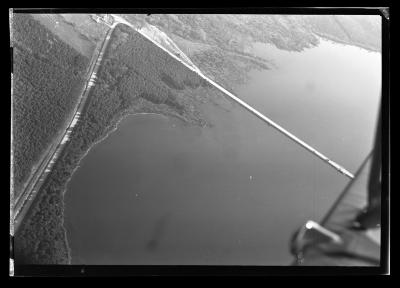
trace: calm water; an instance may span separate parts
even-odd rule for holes
[[[274,65],[271,70],[255,71],[251,73],[251,80],[249,84],[237,89],[240,97],[307,143],[334,160],[352,172],[355,172],[372,148],[381,90],[381,54],[367,51],[357,47],[342,45],[322,40],[318,47],[304,50],[302,53],[280,50],[271,45],[256,43],[252,49],[255,54],[271,61]]]
[[[218,264],[286,265],[292,260],[289,252],[289,239],[295,229],[309,219],[319,220],[334,201],[349,180],[244,110],[234,105],[228,105],[229,111],[208,103],[203,108],[209,120],[215,125],[211,128],[190,127],[177,120],[155,115],[138,115],[127,117],[109,137],[91,150],[85,158],[69,184],[66,196],[66,225],[74,263],[97,264]],[[366,86],[370,85],[379,92],[380,82],[370,72],[377,56],[354,48],[323,43],[321,47],[290,55],[297,64],[293,66],[287,53],[258,45],[255,49],[276,60],[277,69],[254,73],[251,82],[239,92],[240,96],[281,124],[353,172],[371,147],[377,99],[371,87],[367,92]],[[336,66],[338,62],[344,64],[342,57],[353,61],[347,66]],[[300,79],[312,81],[310,85]],[[339,96],[341,92],[346,92],[346,96]],[[362,82],[370,76],[368,83]]]

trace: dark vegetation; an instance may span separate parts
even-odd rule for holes
[[[121,117],[129,113],[144,112],[160,113],[166,115],[175,116],[195,125],[204,125],[205,123],[196,107],[196,96],[190,97],[208,86],[201,78],[130,28],[124,25],[118,25],[113,32],[100,68],[97,75],[98,79],[96,84],[90,92],[88,100],[80,121],[75,127],[72,133],[71,138],[48,177],[30,210],[16,237],[15,254],[16,263],[34,263],[38,264],[61,263],[67,263],[69,255],[64,232],[63,221],[63,192],[66,188],[67,183],[79,161],[90,147],[111,131]]]
[[[13,124],[14,178],[15,190],[17,194],[28,177],[32,168],[45,151],[76,105],[84,73],[88,63],[88,59],[82,56],[55,36],[28,14],[15,14],[13,18],[13,100]]]
[[[329,38],[334,38],[352,45],[359,45],[371,50],[380,51],[380,25],[379,16],[375,17],[351,15],[242,15],[216,14],[179,14],[175,15],[169,14],[153,14],[149,16],[143,15],[129,15],[128,18],[134,20],[140,18],[152,25],[158,26],[161,30],[195,42],[206,43],[228,51],[238,51],[243,52],[248,42],[258,42],[271,43],[282,49],[294,51],[300,51],[305,48],[318,44],[318,40],[313,33],[323,34]]]
[[[205,121],[196,107],[208,86],[201,78],[151,43],[126,26],[120,25],[114,31],[98,74],[97,84],[91,90],[86,108],[79,123],[75,127],[70,140],[46,181],[15,237],[15,258],[17,264],[30,263],[44,264],[67,263],[69,254],[63,224],[63,194],[68,180],[86,151],[109,132],[125,114],[139,112],[150,112],[179,117],[192,124],[204,125]],[[20,183],[37,157],[60,126],[66,112],[76,100],[69,88],[77,84],[87,61],[57,39],[28,16],[16,15],[14,22],[15,52],[14,97],[16,152],[16,177]],[[239,73],[246,71],[230,60],[226,53],[236,53],[236,57],[251,57],[243,49],[249,41],[270,42],[283,49],[300,50],[318,43],[317,39],[310,31],[339,39],[345,42],[353,41],[376,46],[376,41],[363,30],[375,28],[374,24],[355,22],[349,31],[348,17],[327,20],[313,19],[303,21],[293,16],[272,17],[238,15],[152,15],[149,22],[162,30],[196,43],[204,43],[212,48],[200,52],[194,57],[195,63],[202,69],[209,66],[211,75]],[[336,25],[318,25],[322,21],[335,21]]]
[[[162,73],[161,76],[161,80],[168,86],[173,89],[180,90],[184,89],[184,85],[180,84],[182,83],[177,83],[172,77],[165,73]],[[183,81],[186,82],[186,79]],[[189,85],[191,84],[189,83],[188,83]]]
[[[144,14],[138,15],[123,15],[126,19],[140,26],[149,24],[157,27],[175,41],[182,51],[208,76],[224,86],[233,90],[234,86],[247,83],[249,70],[256,69],[268,69],[269,64],[265,59],[261,59],[250,52],[251,45],[255,42],[269,43],[281,49],[292,51],[301,51],[306,48],[313,47],[319,44],[318,36],[342,43],[359,46],[374,51],[380,51],[381,45],[380,18],[376,17],[349,15],[240,15],[218,14],[153,14],[148,17]]]

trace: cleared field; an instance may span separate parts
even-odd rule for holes
[[[78,52],[82,55],[86,57],[90,58],[92,54],[95,47],[94,43],[77,31],[75,30],[74,26],[64,21],[64,20],[60,15],[56,14],[32,14],[33,18],[38,21],[60,39],[65,43]]]
[[[89,14],[59,14],[60,18],[68,24],[74,27],[75,30],[82,34],[89,39],[94,42],[102,41],[104,38],[108,30],[108,26],[103,23],[98,23],[93,20]]]

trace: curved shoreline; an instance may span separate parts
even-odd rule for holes
[[[65,216],[65,203],[64,198],[66,193],[68,189],[68,185],[73,176],[75,172],[80,166],[81,162],[90,151],[93,148],[98,144],[105,140],[111,134],[117,130],[120,123],[126,118],[130,116],[145,115],[155,115],[164,117],[168,119],[173,116],[171,115],[168,116],[160,113],[150,112],[135,112],[128,110],[127,112],[123,113],[121,117],[114,123],[113,123],[104,130],[106,131],[105,135],[98,140],[92,143],[79,159],[69,178],[67,180],[64,185],[65,187],[62,192],[62,227],[64,234],[64,244],[66,248],[67,254],[67,264],[71,265],[72,259],[72,255],[70,246],[68,240],[68,234],[64,224]],[[184,118],[176,117],[182,121],[185,122]]]

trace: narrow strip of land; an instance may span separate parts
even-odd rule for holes
[[[164,51],[187,67],[188,68],[196,73],[215,87],[255,115],[262,120],[266,122],[277,130],[281,133],[289,138],[322,160],[342,174],[346,176],[351,179],[354,178],[354,175],[340,165],[333,161],[323,154],[282,127],[245,102],[228,91],[211,79],[206,76],[195,66],[190,65],[184,61],[179,57],[162,46],[154,40],[140,30],[135,27],[130,23],[121,17],[116,15],[112,15],[115,21],[126,25],[132,28]],[[182,50],[179,52],[183,54]]]
[[[95,51],[89,66],[88,78],[71,121],[58,143],[53,143],[47,155],[43,159],[25,187],[24,191],[19,195],[15,201],[13,212],[14,226],[14,233],[17,231],[24,217],[29,209],[42,185],[68,140],[71,133],[78,120],[86,102],[90,88],[94,85],[98,69],[112,32],[119,23],[124,24],[130,27],[174,58],[208,82],[252,113],[301,146],[321,159],[339,172],[351,179],[354,178],[353,174],[335,162],[282,127],[218,84],[203,74],[190,60],[183,52],[174,45],[172,46],[180,52],[176,55],[158,43],[139,29],[121,17],[113,14],[114,22],[102,43],[100,48]]]
[[[57,139],[58,143],[55,141],[51,146],[47,153],[43,158],[22,192],[18,195],[14,201],[13,212],[13,220],[12,233],[15,234],[36,197],[40,189],[54,165],[69,139],[70,134],[77,123],[87,100],[90,89],[94,84],[96,79],[96,74],[99,68],[100,64],[111,34],[117,23],[110,28],[105,38],[96,48],[91,59],[88,71],[86,76],[87,80],[80,96],[72,118],[67,128],[61,137]]]

